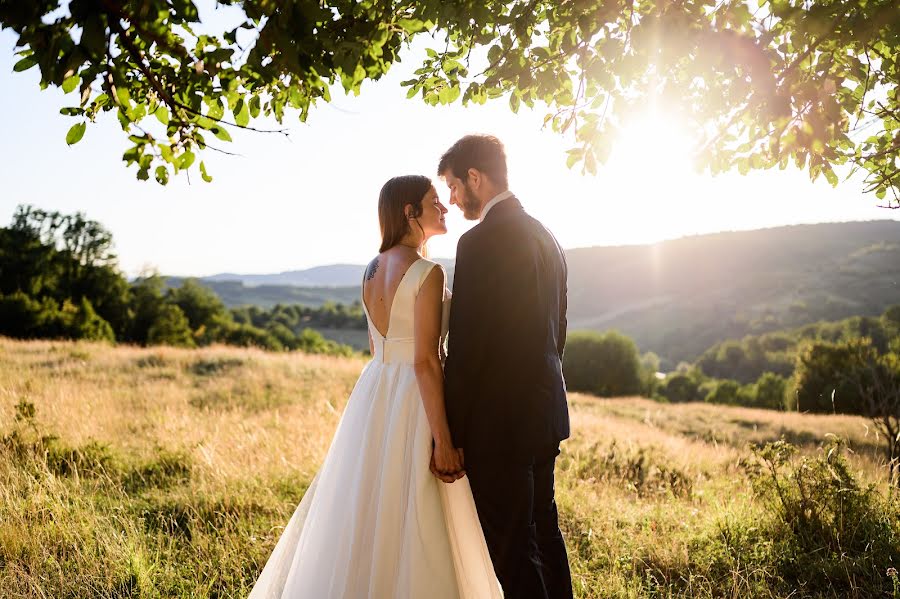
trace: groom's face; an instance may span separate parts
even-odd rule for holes
[[[445,180],[450,191],[450,204],[459,206],[467,220],[479,220],[482,207],[481,201],[476,196],[470,185],[468,180],[464,181],[458,178],[450,172],[445,176]]]

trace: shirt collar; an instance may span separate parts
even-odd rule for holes
[[[515,195],[511,191],[507,190],[497,195],[488,202],[481,211],[480,222],[483,222],[490,209],[495,205]]]

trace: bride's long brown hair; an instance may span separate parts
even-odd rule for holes
[[[379,225],[381,229],[382,241],[379,252],[383,252],[398,244],[404,236],[411,232],[410,220],[405,213],[405,205],[411,205],[411,216],[417,218],[423,214],[422,200],[432,186],[432,182],[428,177],[420,175],[406,175],[392,178],[385,183],[380,192],[378,206]]]

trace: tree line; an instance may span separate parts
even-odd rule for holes
[[[652,352],[641,356],[632,340],[616,332],[576,332],[569,336],[563,361],[564,374],[569,390],[587,392],[602,396],[642,395],[673,403],[699,402],[823,414],[851,414],[870,418],[884,440],[883,448],[892,479],[899,482],[900,464],[900,305],[893,305],[878,318],[856,317],[834,322],[819,322],[795,329],[723,342],[709,349],[694,363],[681,363],[676,370],[661,378],[655,371],[659,362]]]
[[[899,304],[890,307],[879,317],[854,317],[834,322],[817,322],[796,329],[720,342],[705,352],[695,363],[680,363],[677,369],[662,378],[657,375],[659,361],[653,352],[641,355],[634,341],[616,332],[575,332],[569,335],[563,365],[569,390],[589,392],[602,396],[644,395],[672,402],[701,401],[772,409],[822,413],[869,415],[872,410],[866,396],[876,374],[900,384],[900,308]]]
[[[0,334],[20,338],[60,338],[96,340],[144,345],[204,346],[214,343],[260,347],[271,350],[299,350],[315,353],[350,355],[353,348],[326,339],[312,327],[319,322],[358,326],[358,308],[329,305],[318,309],[296,306],[277,306],[268,311],[252,308],[228,309],[215,293],[194,279],[187,279],[180,287],[167,287],[163,278],[157,274],[141,277],[129,282],[118,268],[111,234],[98,222],[87,219],[84,214],[65,215],[58,212],[41,210],[29,205],[19,205],[9,227],[0,228]]]

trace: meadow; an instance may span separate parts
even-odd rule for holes
[[[86,342],[20,341],[0,337],[0,597],[245,597],[322,458],[364,359],[270,352],[221,346],[192,349],[120,346]],[[570,398],[573,432],[558,461],[557,496],[578,598],[698,597],[899,597],[900,519],[874,428],[863,417],[810,415],[701,404],[664,404],[641,398],[604,399],[573,393]],[[751,444],[788,441],[754,453]]]

